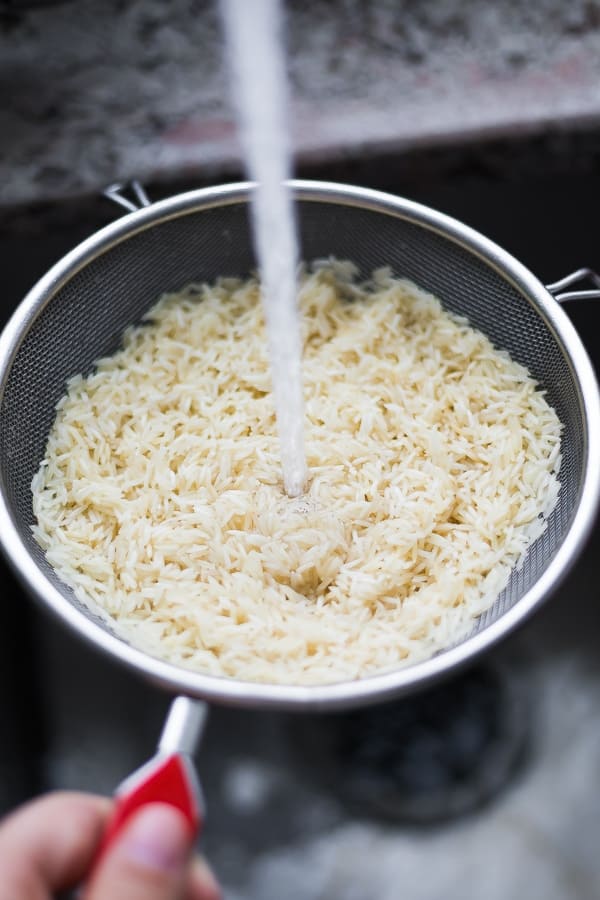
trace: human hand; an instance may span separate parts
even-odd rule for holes
[[[111,801],[93,795],[63,792],[50,794],[26,804],[0,822],[0,900],[51,900],[56,893],[79,885],[84,881],[97,852],[112,806]],[[80,896],[84,900],[220,900],[222,895],[213,875],[203,861],[191,859],[191,841],[187,824],[179,811],[164,804],[151,804],[135,814],[103,857]]]

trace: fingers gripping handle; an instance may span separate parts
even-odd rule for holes
[[[153,803],[165,803],[178,809],[184,817],[190,829],[190,838],[195,837],[201,827],[203,816],[203,801],[200,787],[191,758],[203,730],[207,714],[206,704],[180,696],[172,704],[159,742],[157,755],[125,780],[118,788],[115,795],[115,806],[94,865],[96,866],[133,815],[144,806]]]
[[[201,822],[201,805],[196,794],[195,786],[190,776],[191,772],[188,758],[182,755],[175,754],[161,760],[155,765],[153,760],[148,767],[149,771],[144,773],[140,769],[141,780],[132,787],[116,795],[115,808],[102,843],[102,853],[107,851],[134,813],[146,805],[153,803],[165,803],[178,809],[183,815],[189,827],[190,836],[195,836],[199,830]]]

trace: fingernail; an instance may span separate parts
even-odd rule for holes
[[[128,858],[145,867],[168,872],[173,872],[182,868],[186,862],[192,841],[190,829],[183,815],[175,808],[166,804],[149,804],[133,817],[121,840],[121,850]]]
[[[197,857],[194,861],[192,871],[192,877],[195,883],[203,893],[209,900],[222,900],[223,896],[221,888],[213,872],[204,860]]]

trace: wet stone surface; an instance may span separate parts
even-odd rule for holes
[[[597,86],[600,73],[600,15],[596,4],[587,0],[485,3],[452,0],[399,3],[395,0],[312,0],[308,3],[289,1],[286,33],[294,104],[292,115],[294,147],[301,163],[366,158],[386,146],[396,154],[471,141],[474,135],[562,134],[567,126],[599,121],[600,109]],[[238,145],[229,100],[216,0],[104,0],[83,0],[37,5],[18,1],[8,5],[22,14],[0,17],[0,70],[2,151],[0,165],[0,207],[100,191],[106,184],[134,176],[155,180],[226,178],[240,170]]]

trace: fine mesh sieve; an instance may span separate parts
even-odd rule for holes
[[[593,520],[599,492],[599,399],[592,368],[579,338],[558,303],[533,275],[498,247],[456,221],[408,201],[364,189],[314,182],[294,182],[302,257],[307,260],[329,256],[354,260],[365,276],[384,264],[440,297],[446,308],[462,315],[525,366],[540,383],[563,423],[561,495],[544,534],[536,541],[492,608],[476,622],[468,639],[423,663],[361,681],[313,687],[262,685],[194,673],[154,659],[130,646],[73,596],[73,592],[57,578],[32,537],[31,480],[42,458],[55,407],[69,377],[90,371],[96,359],[117,349],[125,327],[138,321],[163,291],[174,291],[192,281],[210,281],[221,275],[246,276],[255,265],[248,219],[249,185],[234,185],[183,194],[130,214],[90,238],[57,264],[27,296],[9,323],[0,343],[0,410],[1,538],[7,554],[33,593],[83,636],[166,687],[201,698],[239,705],[294,707],[343,707],[398,695],[454,668],[505,634],[546,597],[571,564]]]

